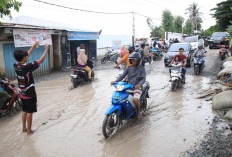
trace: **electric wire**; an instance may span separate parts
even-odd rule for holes
[[[140,16],[148,18],[157,20],[161,20],[162,19],[154,18],[149,16],[143,15],[139,13],[135,12],[102,12],[98,11],[88,10],[83,9],[75,8],[64,6],[57,4],[46,2],[39,0],[33,0],[40,3],[44,3],[45,4],[54,6],[63,8],[68,9],[80,11],[93,13],[102,14],[112,14],[110,15],[115,14],[133,14],[133,13]]]

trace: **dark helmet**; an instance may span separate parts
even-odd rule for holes
[[[136,49],[132,46],[129,46],[128,50],[130,54]]]
[[[146,46],[145,45],[143,42],[141,45],[142,48]]]
[[[130,64],[132,64],[132,60],[137,60],[137,66],[140,64],[141,60],[141,54],[137,52],[134,52],[130,54],[129,57]]]

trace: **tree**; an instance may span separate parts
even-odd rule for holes
[[[174,18],[172,14],[169,10],[164,10],[162,16],[162,25],[164,29],[164,31],[168,32],[172,32],[174,30],[173,27],[173,22]]]
[[[200,9],[199,7],[198,9],[198,4],[193,2],[194,3],[190,4],[190,6],[186,9],[186,13],[184,14],[189,14],[189,19],[192,21],[193,29],[197,30],[199,29],[198,27],[198,23],[202,23],[202,21],[201,16],[204,14],[199,11]]]
[[[174,31],[177,33],[182,33],[182,25],[184,21],[184,18],[180,16],[176,16],[178,17],[175,17],[174,22]]]
[[[11,14],[11,10],[12,8],[18,12],[20,7],[22,6],[22,3],[16,0],[0,0],[0,17],[3,18],[5,16],[10,16],[8,17],[12,18]]]
[[[147,17],[147,22],[148,26],[150,29],[152,31],[154,27],[153,23],[151,18]]]
[[[185,24],[185,25],[183,29],[184,34],[191,35],[193,31],[193,25],[191,20],[190,19],[186,21]]]
[[[218,29],[221,31],[225,31],[228,25],[229,27],[230,23],[231,19],[232,21],[232,10],[230,8],[232,5],[232,0],[228,0],[226,1],[225,1],[218,3],[216,8],[211,9],[211,11],[215,11],[214,15],[213,13],[212,16],[217,19],[216,20],[218,25]]]
[[[165,33],[162,27],[161,26],[157,27],[157,26],[151,31],[150,36],[151,37],[155,37],[164,38],[164,35]]]

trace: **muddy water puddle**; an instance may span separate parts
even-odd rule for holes
[[[155,69],[149,72],[147,79],[150,83],[150,98],[148,100],[148,111],[142,120],[130,121],[126,122],[117,134],[112,138],[105,140],[102,134],[101,128],[105,112],[110,105],[114,87],[110,87],[110,81],[112,81],[123,71],[115,70],[102,70],[96,71],[96,80],[90,83],[71,90],[69,88],[71,82],[68,76],[54,80],[41,82],[36,84],[36,88],[38,97],[38,111],[33,118],[33,127],[36,132],[31,136],[21,133],[21,114],[0,120],[0,151],[3,156],[86,156],[108,156],[112,157],[127,156],[132,156],[136,157],[145,156],[178,156],[201,141],[208,130],[213,117],[210,102],[199,99],[197,99],[198,93],[208,88],[209,79],[205,77],[187,75],[187,82],[183,87],[175,92],[171,92],[169,79],[168,68],[160,70],[163,66],[163,61],[152,63],[148,69]]]

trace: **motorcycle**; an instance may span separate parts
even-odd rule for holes
[[[87,61],[87,66],[90,67],[91,71],[91,77],[92,79],[90,80],[88,77],[88,72],[85,70],[80,68],[76,68],[73,70],[73,74],[70,75],[72,84],[73,84],[73,87],[76,88],[80,85],[85,84],[83,83],[89,82],[93,79],[94,79],[94,72],[93,67],[94,62],[90,60]]]
[[[115,62],[119,56],[119,55],[117,51],[110,51],[108,50],[105,54],[105,56],[101,59],[101,63],[104,64],[107,62],[105,61],[110,61]]]
[[[161,59],[163,55],[162,51],[156,48],[152,48],[153,60],[153,61]]]
[[[134,101],[133,100],[133,98],[134,90],[133,92],[134,85],[129,84],[125,82],[115,82],[114,85],[117,91],[114,92],[112,96],[112,104],[108,109],[105,114],[106,115],[103,122],[102,129],[103,134],[105,138],[107,138],[113,136],[119,129],[121,123],[122,125],[122,120],[125,120],[134,119],[137,117],[137,113],[136,108],[135,106],[131,104],[130,100]],[[148,92],[150,87],[150,86],[149,82],[145,82],[142,87],[142,93],[140,99],[141,107],[141,111],[145,113],[147,106],[147,98],[149,98]]]
[[[200,74],[204,68],[202,65],[202,60],[203,60],[202,56],[198,55],[200,56],[195,57],[194,60],[194,71],[196,75]]]
[[[153,53],[149,52],[149,56],[145,56],[144,58],[144,62],[147,63],[151,64],[152,58],[152,54]]]
[[[216,46],[221,47],[219,53],[219,57],[222,59],[220,60],[224,60],[226,57],[227,49],[226,51],[226,46],[224,45],[218,45]]]
[[[172,91],[176,91],[178,89],[176,88],[181,88],[183,83],[182,78],[182,64],[179,64],[175,65],[177,64],[172,64],[171,67],[171,75],[170,73],[171,79],[171,89]]]
[[[16,85],[12,84],[10,84],[10,81],[6,78],[1,78],[1,80],[5,81],[9,81],[9,84],[3,84],[1,85],[4,91],[8,93],[8,97],[6,102],[5,103],[2,107],[1,110],[2,112],[0,114],[1,117],[12,113],[17,113],[22,110],[22,106],[21,101],[19,97],[19,93],[16,88]]]

